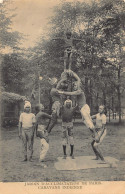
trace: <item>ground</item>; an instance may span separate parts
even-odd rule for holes
[[[121,165],[123,164],[122,160],[125,160],[125,155],[124,151],[125,143],[125,134],[124,125],[120,125],[111,123],[107,125],[108,131],[107,135],[105,138],[101,146],[102,152],[104,156],[110,156],[115,158],[121,161],[120,165],[116,168],[100,168],[83,170],[73,171],[57,171],[54,166],[54,164],[57,160],[58,157],[63,156],[62,149],[61,140],[62,134],[61,129],[61,125],[59,122],[54,128],[50,136],[50,149],[46,157],[46,163],[48,167],[44,169],[38,164],[40,143],[39,144],[39,139],[35,137],[34,142],[34,149],[33,162],[22,162],[23,158],[22,151],[22,142],[18,136],[18,128],[7,128],[1,130],[1,148],[0,158],[2,170],[1,177],[0,181],[9,182],[38,182],[49,181],[53,182],[58,181],[86,181],[90,180],[97,181],[118,181],[125,180],[125,176],[124,173],[125,169],[125,165]],[[75,148],[74,152],[75,156],[85,156],[94,155],[90,146],[91,140],[90,132],[87,129],[83,124],[75,122],[74,126]]]

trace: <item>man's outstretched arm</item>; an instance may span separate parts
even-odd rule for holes
[[[78,105],[77,104],[74,108],[73,106],[73,112],[74,112],[78,109]]]
[[[96,115],[92,115],[91,117],[92,119],[96,119]]]
[[[80,82],[81,81],[79,77],[76,73],[71,70],[68,70],[67,74],[68,72],[68,74],[76,79],[76,81]]]
[[[58,83],[56,87],[56,89],[60,89],[61,85],[66,79],[61,79]]]

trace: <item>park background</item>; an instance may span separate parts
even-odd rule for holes
[[[83,40],[78,42],[74,46],[74,50],[72,66],[72,70],[78,74],[82,82],[82,88],[84,89],[88,103],[91,109],[92,114],[97,112],[98,105],[103,103],[106,108],[109,132],[107,138],[107,148],[104,153],[111,155],[119,159],[123,158],[124,152],[118,150],[124,146],[124,121],[125,103],[124,105],[125,87],[124,83],[125,79],[125,66],[124,62],[125,54],[124,55],[125,45],[124,33],[125,25],[125,3],[123,0],[77,1],[67,1],[55,0],[57,1],[48,0],[45,2],[37,0],[23,0],[23,4],[21,0],[5,0],[0,5],[0,53],[1,75],[1,122],[2,126],[1,135],[1,142],[6,151],[1,153],[2,160],[4,172],[1,180],[8,181],[14,181],[41,180],[41,176],[36,177],[39,169],[30,177],[31,171],[29,166],[29,174],[25,174],[25,170],[28,166],[24,166],[23,172],[19,176],[19,171],[21,164],[17,161],[21,159],[21,153],[17,153],[21,146],[18,140],[18,135],[17,126],[20,113],[23,109],[23,102],[25,98],[30,100],[34,109],[35,104],[41,101],[44,105],[47,112],[50,112],[51,106],[51,99],[49,93],[51,88],[48,82],[49,77],[57,77],[59,80],[64,67],[63,63],[64,61],[64,41],[57,41],[52,40],[56,37],[63,37],[67,29],[70,29],[74,37]],[[75,179],[72,172],[66,178],[64,174],[58,174],[57,177],[51,177],[52,167],[49,173],[50,179],[48,177],[45,170],[42,181],[63,180],[79,180],[79,178],[87,180],[91,178],[97,180],[123,180],[123,166],[119,169],[111,170],[108,175],[104,175],[104,169],[101,177],[99,172],[96,178],[93,170],[93,177],[91,172],[86,172],[85,176],[78,174]],[[89,135],[84,126],[83,131],[81,121],[78,116],[75,120],[77,140],[76,144],[78,156],[85,148],[85,154],[89,154],[90,150],[86,148]],[[54,130],[54,134],[49,138],[53,137],[52,144],[56,152],[52,154],[50,163],[54,162],[56,156],[61,154],[60,148],[56,149],[57,145],[60,145],[61,137],[61,130],[59,122]],[[82,133],[82,129],[86,138],[83,146]],[[15,158],[15,162],[10,162],[10,158]],[[14,172],[10,170],[15,167],[15,163],[17,167]],[[34,148],[37,150],[37,140]],[[52,173],[56,176],[54,168]],[[114,172],[113,177],[109,175]],[[57,134],[60,137],[57,140]],[[116,150],[112,149],[116,146]],[[15,142],[17,146],[15,147]]]

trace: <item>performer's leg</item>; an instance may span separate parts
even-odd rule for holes
[[[56,113],[58,118],[60,114],[60,111],[61,105],[59,101],[56,101]]]
[[[61,76],[61,80],[67,81],[65,80],[67,80],[67,74],[65,70],[64,72],[62,72]]]
[[[69,139],[71,152],[70,155],[72,158],[73,160],[74,158],[74,153],[73,155],[74,148],[74,144],[73,131],[73,127],[70,127],[68,130]]]
[[[74,156],[73,153],[74,147],[75,146],[70,144],[71,151],[70,156]]]
[[[40,158],[41,163],[44,159],[49,149],[49,145],[43,137],[42,139],[40,139],[41,145]]]
[[[24,130],[22,130],[22,141],[23,145],[22,143],[23,148],[24,160],[25,161],[27,161],[27,138],[26,134]]]
[[[103,161],[104,161],[104,157],[103,157],[99,148],[100,143],[101,143],[106,135],[107,131],[106,128],[100,138],[100,140],[97,144],[97,142],[94,142],[93,146],[95,150],[96,149],[97,154],[98,152],[98,157]],[[98,133],[99,137],[101,133],[101,129]]]
[[[64,72],[67,68],[66,69],[67,63],[68,54],[66,49],[64,52]]]
[[[52,129],[55,125],[57,121],[57,114],[54,112],[52,112],[52,117],[47,128],[48,133],[50,133]]]
[[[99,158],[98,153],[94,146],[95,141],[94,139],[91,143],[92,148],[96,156],[96,160],[100,159]]]
[[[92,120],[90,114],[90,109],[88,105],[86,104],[82,107],[81,111],[80,111],[85,124],[87,127],[88,129],[89,127],[90,131],[94,133],[95,135],[96,131],[95,133],[95,128]]]
[[[72,60],[72,50],[69,56],[69,68],[71,71]]]
[[[67,131],[66,127],[62,126],[63,132],[63,137],[61,138],[63,138],[62,142],[63,150],[63,155],[64,153],[63,159],[66,159],[67,156],[66,151],[67,137],[66,129]]]
[[[28,135],[28,146],[30,153],[29,160],[32,161],[33,149],[34,135],[32,131],[29,131],[27,135]]]
[[[52,110],[52,117],[47,128],[48,133],[50,133],[52,129],[55,125],[57,121],[58,115],[59,117],[60,109],[60,105],[61,107],[60,102],[56,101],[53,103]]]
[[[102,155],[100,150],[98,146],[98,143],[95,142],[93,146],[94,150],[95,149],[98,156],[98,158],[99,158],[103,161],[104,161],[104,157]]]
[[[67,155],[66,154],[66,145],[63,145],[63,147],[64,159],[65,159]]]

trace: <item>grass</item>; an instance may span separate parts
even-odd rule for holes
[[[57,160],[57,158],[63,155],[62,148],[62,136],[61,125],[57,124],[50,135],[50,148],[48,153],[46,157],[46,163],[48,167],[44,169],[38,164],[40,145],[39,139],[35,137],[34,142],[34,153],[33,157],[34,161],[32,162],[22,162],[23,158],[22,149],[22,141],[18,137],[18,128],[4,129],[1,132],[1,142],[0,140],[2,150],[0,154],[0,158],[2,170],[1,177],[1,181],[8,182],[31,182],[66,181],[91,181],[89,180],[98,181],[114,181],[112,180],[118,181],[125,180],[124,172],[125,166],[120,163],[117,168],[100,168],[83,170],[73,171],[57,171],[54,166],[54,164]],[[115,158],[121,161],[125,159],[124,149],[125,145],[125,134],[124,125],[112,124],[107,124],[108,132],[105,138],[101,146],[101,149],[104,156],[110,156]],[[74,133],[75,145],[74,156],[80,156],[84,155],[86,156],[90,155],[94,155],[92,151],[90,143],[91,143],[91,138],[90,133],[83,124],[76,123],[74,126]],[[69,155],[69,149],[68,152]]]

